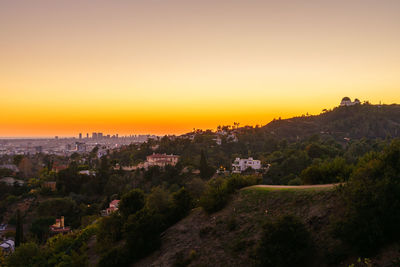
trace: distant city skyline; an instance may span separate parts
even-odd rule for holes
[[[79,140],[79,135],[82,134],[82,139],[87,138],[87,134],[90,139],[92,139],[94,134],[101,133],[103,137],[116,135],[121,138],[124,137],[144,135],[153,135],[157,136],[172,135],[180,135],[188,133],[193,131],[193,129],[210,130],[216,130],[219,125],[228,125],[233,126],[235,122],[229,123],[222,123],[215,125],[212,127],[203,128],[199,127],[192,127],[186,130],[180,131],[179,132],[174,129],[169,132],[148,132],[134,133],[134,131],[131,131],[120,133],[110,130],[112,134],[105,131],[94,130],[77,132],[77,134],[75,130],[71,133],[61,134],[57,132],[53,132],[53,134],[41,135],[17,135],[1,136],[0,134],[0,139],[10,139],[14,138],[19,139],[40,138],[44,138],[49,139],[57,137],[60,138],[75,138]],[[298,116],[307,115],[316,115],[320,113],[325,109],[331,109],[337,107],[341,105],[341,104],[338,98],[336,102],[333,106],[328,107],[322,106],[317,109],[315,113],[307,112],[303,112],[291,115],[285,116],[287,117],[277,115],[267,122],[254,124],[247,124],[237,121],[240,126],[244,126],[248,125],[253,127],[257,125],[262,126],[266,125],[274,119],[279,119],[277,118],[285,119]],[[385,103],[380,100],[376,102],[371,102],[370,100],[358,97],[349,98],[352,100],[361,98],[361,103],[368,102],[375,105],[380,104],[399,104],[400,103],[393,102]]]

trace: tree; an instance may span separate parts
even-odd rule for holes
[[[16,249],[14,253],[7,257],[6,261],[6,265],[10,267],[14,267],[35,266],[44,266],[45,262],[43,262],[42,254],[41,250],[38,245],[32,242],[27,243],[23,244]]]
[[[208,164],[206,156],[204,150],[201,150],[200,167],[200,174],[201,178],[206,179],[210,178],[214,173],[214,169],[210,166]]]
[[[31,160],[29,158],[25,158],[25,156],[19,163],[18,167],[20,171],[21,171],[24,177],[27,178],[31,177],[33,174],[32,168],[33,166]]]
[[[400,140],[395,141],[381,153],[370,153],[361,158],[350,179],[339,191],[344,201],[345,212],[338,217],[334,223],[334,234],[346,244],[362,256],[370,256],[377,252],[383,245],[400,240],[400,212]]]
[[[14,155],[13,161],[14,165],[18,166],[24,157],[23,155],[16,155],[15,157]]]
[[[55,223],[55,218],[53,217],[41,217],[36,219],[32,222],[32,223],[30,231],[37,237],[39,242],[41,243],[45,240],[48,235],[49,231],[49,226]]]
[[[145,256],[161,245],[160,233],[166,228],[161,214],[155,213],[146,209],[143,209],[133,215],[130,215],[125,226],[125,234],[127,242],[127,247],[130,252],[131,259],[136,260]]]
[[[120,240],[122,236],[122,221],[120,217],[120,216],[115,213],[110,216],[105,217],[100,220],[96,236],[97,238],[97,246],[100,251],[104,251],[109,249],[110,248],[110,244],[115,243],[115,242]]]
[[[98,184],[99,182],[99,188],[98,192],[101,193],[103,193],[105,185],[106,185],[109,179],[110,175],[110,167],[109,162],[107,156],[102,156],[104,157],[101,157],[100,167],[97,174]]]
[[[138,189],[134,189],[122,196],[121,200],[119,204],[119,210],[122,215],[127,218],[129,215],[134,214],[143,208],[145,204],[145,200],[143,191]]]
[[[17,212],[16,225],[15,242],[15,245],[16,247],[21,246],[19,245],[23,243],[23,224],[20,211],[18,208]]]
[[[151,193],[147,196],[146,203],[146,207],[151,211],[162,214],[167,212],[171,207],[171,198],[169,194],[166,190],[159,186],[155,187],[153,187]]]
[[[262,266],[280,267],[303,266],[309,266],[309,260],[311,257],[312,247],[312,243],[310,234],[307,230],[302,222],[297,218],[291,215],[287,215],[278,219],[276,222],[267,222],[265,226],[261,239],[257,245],[256,256],[257,265]]]
[[[193,207],[193,199],[189,192],[184,188],[181,188],[180,190],[176,192],[172,195],[173,203],[174,216],[176,220],[178,220],[186,216]]]

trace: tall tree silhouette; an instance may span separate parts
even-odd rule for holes
[[[22,245],[23,239],[23,224],[21,216],[20,210],[17,210],[16,228],[15,239],[15,246],[18,247],[21,243]]]
[[[204,150],[201,150],[200,167],[200,174],[201,178],[206,179],[210,178],[213,174],[214,173],[214,169],[210,166],[208,164],[206,156]]]

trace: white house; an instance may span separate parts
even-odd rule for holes
[[[5,254],[9,254],[14,252],[15,248],[15,244],[13,240],[9,239],[7,240],[6,240],[1,243],[0,244],[0,249],[2,249]]]
[[[13,186],[16,182],[19,186],[22,186],[26,183],[22,180],[13,178],[14,177],[4,177],[6,178],[1,178],[0,181],[2,183],[4,183],[9,186]]]
[[[248,168],[253,168],[251,169],[257,170],[261,169],[261,161],[259,160],[255,160],[251,157],[247,158],[249,159],[244,159],[236,158],[233,164],[232,165],[232,172],[235,173],[240,173]]]

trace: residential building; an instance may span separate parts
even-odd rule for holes
[[[164,153],[165,154],[157,154],[153,153],[152,155],[147,156],[147,160],[145,166],[145,167],[154,166],[165,167],[166,165],[170,165],[175,166],[179,159],[179,156],[175,155],[168,155]]]
[[[12,177],[4,177],[6,178],[2,178],[1,177],[0,182],[4,183],[9,186],[14,186],[16,184],[20,185],[18,186],[22,186],[26,183],[22,180],[16,179]]]
[[[101,213],[102,216],[107,216],[113,213],[114,212],[118,211],[120,200],[114,199],[116,200],[114,200],[109,203],[109,207],[105,210],[102,210]]]
[[[64,220],[64,216],[60,216],[62,217],[60,219],[56,219],[56,223],[50,226],[50,231],[52,234],[56,234],[63,233],[63,234],[67,233],[71,231],[70,227],[66,226],[65,227]]]
[[[64,170],[68,168],[68,165],[59,163],[60,162],[54,162],[53,165],[52,170],[56,172],[58,172],[62,170]]]
[[[235,173],[240,173],[246,170],[247,168],[251,168],[255,170],[260,170],[261,168],[261,161],[259,160],[255,160],[251,157],[247,158],[249,159],[244,159],[236,158],[233,164],[232,165],[232,172]]]
[[[0,243],[0,249],[2,249],[3,253],[6,254],[10,254],[14,252],[15,248],[15,244],[14,240],[10,239],[9,239],[7,240],[6,240]]]
[[[119,206],[120,200],[114,200],[110,202],[109,207],[110,208],[106,208],[108,209],[106,210],[108,215],[118,210]]]

